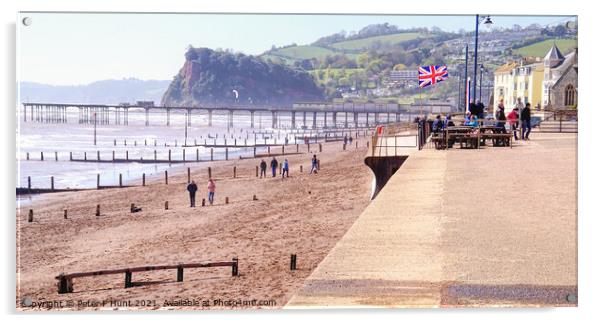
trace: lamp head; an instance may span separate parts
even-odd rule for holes
[[[491,20],[490,16],[488,16],[485,18],[484,25],[489,29],[493,25],[493,21]]]

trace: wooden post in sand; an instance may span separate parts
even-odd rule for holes
[[[225,204],[229,204],[229,197],[226,196],[225,199]]]
[[[99,216],[100,216],[100,204],[98,204],[96,208],[96,214],[94,215]]]
[[[286,154],[285,153],[285,147],[286,146],[282,145],[282,155]]]
[[[303,167],[304,166],[300,165],[300,170],[301,174],[303,171]]]
[[[31,177],[29,176],[28,175],[27,180],[28,190],[31,190]]]
[[[317,170],[320,170],[320,161],[318,158],[317,163]]]
[[[206,203],[204,197],[202,200],[202,206],[204,207]]]
[[[307,151],[309,154],[310,150],[310,143],[308,143],[307,146]]]
[[[143,173],[142,176],[142,186],[145,186],[145,173]]]
[[[211,167],[208,167],[208,176],[210,180],[212,177]]]
[[[210,160],[213,161],[213,148],[210,148]]]
[[[291,254],[290,259],[290,270],[292,271],[297,269],[297,258],[296,254]]]
[[[255,159],[256,155],[256,147],[253,147],[253,156]]]
[[[238,258],[233,258],[232,272],[232,276],[238,276]]]
[[[165,170],[165,183],[167,186],[168,182],[168,172],[169,171]]]
[[[227,161],[228,159],[228,149],[226,146],[225,151],[225,155]]]
[[[54,178],[52,175],[50,178],[51,190],[54,191]]]
[[[319,152],[322,152],[322,145],[323,144],[319,143]]]
[[[30,209],[28,215],[28,222],[33,222],[33,211],[34,210]]]
[[[120,172],[119,177],[119,187],[122,187],[122,175]]]
[[[68,212],[66,208],[64,211],[64,219],[68,219]]]
[[[100,187],[100,173],[97,173],[96,184],[98,190]]]
[[[169,205],[168,201],[165,201],[165,210],[168,210],[169,209]]]
[[[199,149],[196,149],[196,160],[198,163],[199,159]]]
[[[233,169],[233,178],[236,178],[236,166],[234,166]]]
[[[259,177],[259,166],[256,166],[256,177]]]
[[[190,167],[188,167],[187,170],[187,178],[189,184],[191,181]]]
[[[281,176],[282,172],[282,163],[279,163],[279,173]]]

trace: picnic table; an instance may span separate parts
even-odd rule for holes
[[[479,127],[479,135],[482,141],[482,144],[485,144],[486,140],[491,139],[493,146],[512,146],[511,140],[512,134],[505,131],[505,127],[501,127],[490,125],[486,125],[488,126],[483,126]]]
[[[472,148],[479,148],[479,133],[477,128],[469,126],[453,126],[445,129],[445,133],[447,144],[447,148],[452,148],[455,143],[459,142],[461,147]]]

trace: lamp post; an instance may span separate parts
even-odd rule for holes
[[[484,24],[488,27],[492,25],[493,23],[489,15],[482,17],[477,14],[476,16],[475,33],[475,38],[474,61],[474,67],[473,80],[477,79],[478,54],[478,35],[479,27],[480,23],[484,21]],[[473,82],[473,95],[477,94],[476,93],[476,82],[477,81]]]
[[[480,70],[479,87],[479,101],[482,102],[482,79],[484,68],[483,64],[480,65]]]

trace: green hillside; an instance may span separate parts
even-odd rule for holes
[[[568,53],[577,46],[577,40],[573,39],[550,39],[543,41],[539,42],[526,46],[513,50],[513,53],[524,57],[527,56],[544,57],[553,45],[555,43],[561,51],[564,54]]]
[[[343,50],[354,50],[369,49],[372,45],[374,43],[378,41],[385,43],[395,44],[414,39],[421,37],[420,33],[411,32],[413,33],[402,33],[386,35],[344,41],[332,44],[332,47]]]
[[[316,58],[322,58],[328,55],[333,55],[335,52],[329,49],[321,47],[315,46],[305,45],[303,46],[295,46],[283,48],[278,49],[270,53],[271,55],[280,56],[291,58],[297,60]]]

